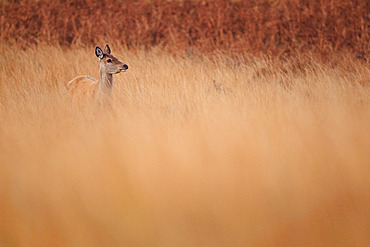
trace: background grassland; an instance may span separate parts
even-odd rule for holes
[[[142,50],[123,50],[117,46],[112,46],[113,54],[129,65],[129,70],[114,77],[114,101],[112,110],[91,106],[77,108],[71,104],[64,84],[75,76],[85,74],[98,77],[98,68],[93,49],[77,48],[72,49],[42,45],[27,49],[1,44],[0,64],[0,246],[367,246],[370,242],[368,233],[370,218],[369,214],[370,134],[369,80],[370,72],[366,64],[343,56],[338,66],[325,65],[304,57],[282,61],[269,58],[232,58],[225,56],[180,55],[173,56],[160,49]]]
[[[188,0],[184,1],[140,0],[101,0],[97,1],[85,0],[22,0],[1,1],[0,38],[11,43],[16,42],[25,46],[42,42],[67,46],[74,45],[93,45],[108,40],[117,42],[128,47],[161,47],[173,52],[190,49],[205,52],[219,50],[257,54],[272,54],[276,56],[288,55],[310,51],[323,58],[332,53],[346,51],[361,59],[369,60],[370,41],[369,18],[370,6],[367,0],[351,0],[333,1],[311,0],[254,0],[242,1],[220,0],[210,1]]]

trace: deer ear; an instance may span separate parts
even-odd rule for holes
[[[111,50],[108,44],[105,45],[105,50],[104,50],[106,54],[111,54]]]
[[[97,46],[96,45],[95,53],[98,58],[102,59],[104,56],[102,49]]]

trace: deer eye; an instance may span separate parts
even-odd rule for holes
[[[107,62],[110,63],[113,61],[110,59],[108,59]]]

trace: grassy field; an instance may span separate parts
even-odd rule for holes
[[[278,61],[268,58],[236,58],[220,55],[206,57],[198,54],[170,55],[159,49],[147,51],[126,51],[112,44],[113,54],[129,65],[128,71],[114,76],[114,101],[112,110],[91,106],[76,108],[71,102],[65,86],[66,82],[79,75],[88,75],[98,78],[97,59],[94,54],[94,47],[69,49],[41,45],[23,50],[15,46],[0,45],[0,212],[0,246],[254,246],[369,246],[370,132],[370,71],[368,66],[345,56],[339,59],[335,66],[318,63],[312,58]]]
[[[271,54],[276,57],[309,52],[324,58],[333,53],[349,52],[362,60],[369,61],[370,40],[369,3],[365,0],[345,0],[337,1],[307,0],[250,0],[246,1],[234,0],[214,0],[210,1],[188,0],[176,0],[172,1],[162,0],[91,0],[87,1],[75,0],[0,0],[0,40],[19,44],[25,47],[43,42],[52,45],[57,44],[65,46],[93,46],[101,40],[114,41],[128,47],[159,47],[175,53],[179,50],[196,49],[206,53],[220,50],[246,53],[256,55]]]

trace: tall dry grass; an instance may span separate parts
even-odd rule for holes
[[[311,51],[324,58],[333,52],[348,51],[365,60],[369,60],[370,42],[369,18],[370,6],[367,0],[349,0],[333,1],[311,0],[250,0],[246,1],[234,0],[215,0],[211,1],[185,0],[167,1],[161,0],[31,0],[7,0],[0,3],[0,39],[25,45],[41,43],[58,44],[68,46],[83,45],[92,46],[102,40],[114,40],[128,47],[161,47],[173,51],[192,49],[208,52],[220,50],[258,54],[289,55],[299,52]]]
[[[98,77],[97,64],[93,49],[67,49],[45,46],[25,50],[1,45],[0,69],[0,246],[369,246],[369,234],[370,144],[369,67],[350,59],[342,60],[340,66],[330,67],[305,58],[283,62],[267,58],[233,59],[228,57],[172,56],[160,50],[142,51],[125,51],[113,45],[113,54],[129,65],[129,71],[114,76],[114,107],[110,110],[95,108],[74,108],[63,84],[75,76],[85,74]]]

